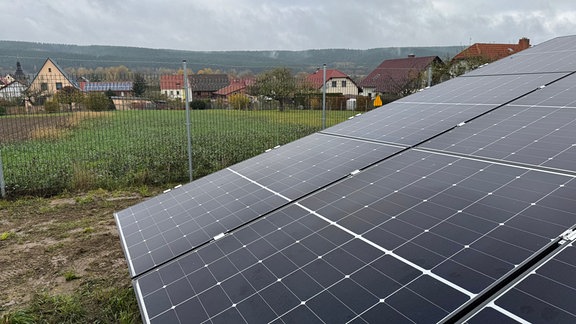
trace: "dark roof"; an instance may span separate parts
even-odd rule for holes
[[[442,62],[438,56],[428,56],[424,57],[410,57],[398,59],[392,59],[383,61],[381,64],[359,83],[359,86],[363,88],[375,88],[376,92],[387,93],[394,93],[415,78],[419,77],[421,72],[428,68],[433,62]]]
[[[452,60],[463,60],[471,58],[482,58],[486,59],[490,61],[494,61],[502,58],[516,53],[530,47],[529,39],[523,38],[519,40],[518,44],[507,44],[485,43],[475,43],[456,55]]]
[[[190,87],[193,91],[210,92],[214,92],[227,86],[230,84],[227,74],[197,74],[189,76]]]
[[[22,70],[20,62],[17,62],[16,66],[17,66],[16,70],[13,76],[15,79],[21,82],[26,82],[26,76]]]

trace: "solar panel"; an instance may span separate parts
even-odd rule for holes
[[[573,228],[576,223],[576,168],[574,164],[574,101],[573,54],[576,50],[576,36],[556,39],[514,55],[512,59],[491,64],[471,74],[441,84],[206,177],[115,214],[143,318],[148,323],[224,322],[229,323],[364,322],[423,323],[468,321],[472,323],[495,322],[573,322],[574,272]]]
[[[543,74],[541,75],[514,75],[461,78],[453,79],[426,90],[394,102],[346,122],[327,129],[324,133],[335,134],[411,146],[437,135],[454,127],[459,124],[530,92],[563,76],[563,74]]]
[[[360,140],[325,135],[319,133],[307,137],[265,154],[230,167],[235,172],[271,190],[291,199],[295,199],[311,192],[345,176],[351,172],[365,167],[400,151],[405,148],[400,146],[392,146]]]
[[[441,137],[424,144],[423,147],[452,152],[552,168],[576,172],[576,139],[574,131],[576,127],[576,75],[571,75],[548,86],[511,103],[469,123],[466,127],[459,127]]]
[[[489,320],[499,319],[503,321],[514,322],[521,321],[535,323],[572,323],[576,322],[576,284],[576,250],[571,242],[564,249],[510,289],[496,299],[469,320],[470,323],[485,323]]]
[[[246,161],[117,213],[116,217],[132,276],[136,276],[189,250],[205,243],[217,236],[286,204],[293,200],[341,178],[354,171],[365,167],[399,151],[403,148],[319,134],[314,134]]]
[[[541,172],[424,152],[410,151],[366,170],[228,234],[224,237],[183,256],[136,279],[136,287],[144,302],[147,320],[160,323],[167,321],[186,322],[192,312],[199,321],[226,322],[233,316],[237,321],[290,322],[303,319],[328,322],[368,321],[386,316],[407,322],[435,322],[441,320],[512,270],[524,260],[563,232],[566,225],[576,221],[572,200],[560,205],[557,199],[576,194],[576,182],[568,176],[546,176]],[[552,210],[544,220],[537,217],[542,208],[555,209],[557,218]],[[526,190],[520,196],[515,189]]]

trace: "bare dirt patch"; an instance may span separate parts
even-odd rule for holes
[[[0,117],[0,144],[7,144],[29,140],[42,139],[59,139],[66,136],[71,130],[79,125],[83,121],[88,119],[99,118],[110,116],[108,112],[102,112],[80,111],[81,112],[55,114],[53,115],[36,115],[8,116]]]
[[[129,193],[121,195],[114,195],[101,191],[86,195],[53,199],[20,199],[16,201],[0,201],[0,279],[2,290],[0,297],[0,320],[3,314],[17,309],[26,308],[36,294],[49,294],[53,295],[72,293],[82,285],[87,285],[97,282],[103,286],[123,288],[130,287],[131,283],[128,270],[113,216],[114,212],[124,209],[144,199],[139,194]]]
[[[34,133],[41,129],[48,127],[57,128],[64,128],[69,127],[69,117],[65,115],[56,115],[52,116],[33,116],[11,117],[0,117],[0,144],[10,143],[33,139]]]

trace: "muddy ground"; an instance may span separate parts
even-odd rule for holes
[[[70,127],[70,117],[65,115],[43,116],[35,116],[25,116],[15,117],[5,116],[0,119],[0,144],[5,144],[33,139],[36,138],[35,131],[44,129],[48,127],[57,128],[66,128]]]
[[[0,200],[0,296],[0,314],[26,307],[35,294],[41,293],[54,294],[63,294],[72,293],[82,284],[88,282],[101,282],[112,287],[129,287],[131,283],[127,265],[125,260],[113,215],[114,211],[120,211],[145,199],[141,193],[111,193],[100,190],[86,194],[55,198],[22,198],[15,201]],[[152,191],[143,195],[154,195]]]

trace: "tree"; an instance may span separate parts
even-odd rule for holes
[[[449,72],[453,78],[476,69],[485,64],[494,61],[487,58],[481,57],[470,57],[465,59],[459,60],[454,60],[450,61]]]
[[[82,92],[76,88],[71,86],[65,86],[56,93],[53,98],[53,101],[59,103],[68,105],[70,111],[72,111],[74,103],[83,103],[84,96]]]
[[[147,85],[147,83],[144,77],[140,74],[135,74],[134,78],[132,91],[136,97],[142,97],[146,91]]]
[[[279,110],[283,112],[285,103],[289,99],[293,97],[296,90],[296,83],[290,69],[284,67],[282,68],[278,68],[264,72],[257,76],[255,84],[249,88],[249,92],[254,95],[264,96],[279,101]]]

